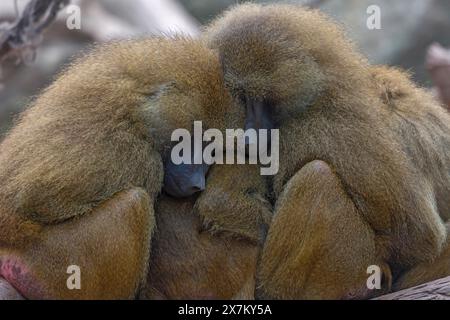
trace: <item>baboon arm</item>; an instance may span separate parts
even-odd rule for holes
[[[154,214],[148,194],[140,189],[132,189],[117,194],[87,215],[56,225],[48,225],[42,229],[39,238],[20,249],[9,250],[4,248],[0,249],[0,275],[22,295],[29,299],[126,299],[135,297],[139,288],[145,280],[147,270],[150,240],[154,224]],[[78,284],[82,285],[80,291],[76,289]],[[77,282],[78,273],[81,281]],[[79,267],[80,274],[75,270]]]
[[[195,200],[191,199],[180,200],[163,195],[158,200],[156,207],[157,230],[152,240],[152,255],[149,270],[148,284],[143,292],[141,299],[167,299],[171,300],[188,299],[226,300],[231,299],[239,299],[246,300],[254,299],[256,264],[259,247],[252,242],[219,234],[213,234],[204,230],[202,219],[195,211],[194,206]],[[208,188],[203,195],[212,196],[209,200],[214,200],[215,193],[211,194]],[[213,186],[223,180],[215,179],[213,174],[211,182]],[[233,166],[222,166],[229,173],[228,168]]]
[[[277,203],[274,216],[263,251],[258,272],[259,291],[257,295],[265,298],[288,299],[336,299],[365,298],[371,295],[366,285],[368,277],[367,268],[372,265],[377,265],[389,273],[386,266],[377,260],[375,234],[359,213],[341,185],[340,181],[327,164],[321,161],[314,161],[302,168],[288,183]]]

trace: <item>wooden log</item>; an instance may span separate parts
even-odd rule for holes
[[[450,277],[446,278],[427,283],[422,285],[383,296],[377,298],[374,300],[450,300]]]

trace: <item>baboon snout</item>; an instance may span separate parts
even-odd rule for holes
[[[176,165],[169,161],[169,163],[165,166],[164,191],[171,196],[178,198],[182,198],[189,197],[197,193],[204,191],[206,187],[206,176],[209,166],[202,164],[199,165],[195,164],[184,164]]]
[[[206,185],[205,176],[202,174],[197,174],[198,176],[197,178],[193,180],[193,184],[191,188],[193,194],[199,192],[204,191],[206,187]]]

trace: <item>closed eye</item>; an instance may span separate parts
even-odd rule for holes
[[[245,106],[247,103],[247,96],[243,93],[239,93],[238,95],[238,99],[241,104]]]

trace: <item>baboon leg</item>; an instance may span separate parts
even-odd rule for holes
[[[450,238],[448,238],[443,250],[439,257],[433,261],[429,263],[423,263],[418,265],[404,273],[393,285],[393,291],[397,291],[413,287],[429,282],[450,276]],[[450,235],[450,223],[447,223],[447,235]]]
[[[11,250],[4,248],[0,248],[0,276],[26,298],[31,299],[126,299],[135,297],[146,278],[149,255],[150,239],[154,225],[154,215],[148,194],[141,189],[133,189],[119,193],[86,215],[60,224],[44,226],[38,239],[28,244],[24,248]]]
[[[370,274],[366,273],[369,266],[378,265],[382,271],[380,278],[385,290],[389,290],[390,274],[389,268],[381,259],[377,258],[377,245],[374,232],[364,220],[345,191],[339,179],[325,162],[315,160],[302,168],[288,183],[276,205],[274,218],[263,251],[258,273],[258,297],[276,299],[360,299],[383,293],[383,290],[371,291],[366,284]]]

